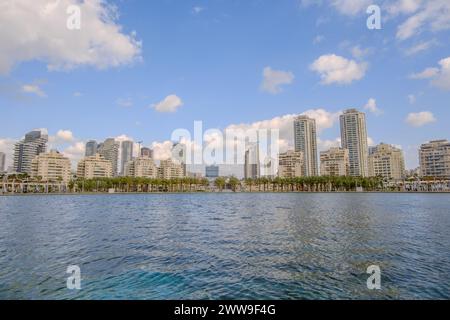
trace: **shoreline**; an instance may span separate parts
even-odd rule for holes
[[[161,195],[168,194],[166,195],[183,194],[187,195],[202,194],[450,194],[450,191],[416,191],[412,192],[408,191],[364,191],[360,192],[352,191],[326,191],[314,192],[308,191],[292,192],[255,191],[244,191],[234,192],[226,191],[224,192],[114,192],[116,193],[101,192],[68,193],[0,193],[0,197],[20,197],[43,196],[89,196],[100,195],[104,196],[125,195]]]

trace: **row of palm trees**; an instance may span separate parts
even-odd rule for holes
[[[379,177],[361,178],[363,177],[333,176],[301,177],[286,178],[276,177],[275,178],[263,177],[255,179],[248,179],[240,180],[233,176],[229,177],[218,177],[211,185],[209,179],[191,177],[168,179],[136,177],[120,177],[88,179],[78,179],[70,181],[67,185],[67,191],[72,192],[108,192],[113,189],[116,192],[188,192],[211,191],[220,191],[229,190],[235,192],[239,191],[252,192],[332,192],[356,191],[360,187],[366,191],[379,191],[383,190],[383,180]],[[26,174],[22,174],[12,177],[7,177],[17,182],[31,182],[36,179],[29,178]]]
[[[191,177],[167,179],[136,177],[115,177],[113,178],[79,179],[70,181],[68,185],[69,189],[73,192],[106,192],[113,190],[116,192],[184,192],[205,191],[207,186],[209,185],[209,181],[205,178],[195,178]]]
[[[359,177],[337,177],[329,176],[307,177],[283,178],[278,177],[274,178],[268,178],[264,177],[255,179],[246,179],[242,181],[233,176],[230,177],[220,177],[216,178],[213,184],[213,190],[223,191],[228,190],[235,192],[239,191],[256,192],[321,192],[356,191],[359,186],[366,191],[375,191],[382,190],[383,186],[382,179],[378,177],[365,178]],[[117,192],[194,192],[211,190],[209,181],[205,178],[195,178],[191,177],[170,179],[148,178],[120,177],[113,178],[87,179],[80,179],[69,182],[68,188],[73,192],[107,192],[112,189]]]
[[[255,179],[245,179],[244,182],[246,187],[246,191],[267,191],[290,192],[333,192],[356,191],[360,187],[366,191],[378,191],[383,189],[383,181],[381,177],[371,177],[365,178],[361,177],[339,176],[314,176],[312,177],[301,177],[283,178],[279,177],[273,178],[268,178],[264,177]]]

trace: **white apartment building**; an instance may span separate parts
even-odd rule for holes
[[[182,164],[178,164],[174,163],[171,159],[166,159],[168,160],[162,160],[160,161],[160,165],[158,169],[158,177],[164,179],[182,178],[185,176],[184,173],[184,169]]]
[[[134,177],[157,178],[158,174],[158,169],[153,160],[154,159],[144,156],[142,156],[127,162],[125,165],[124,172],[125,176]]]
[[[315,119],[309,118],[308,116],[302,115],[295,118],[294,123],[294,138],[295,152],[303,152],[303,159],[304,163],[303,170],[303,176],[318,176],[318,164],[317,157],[318,153],[317,146],[317,136],[316,123]]]
[[[347,109],[340,117],[340,124],[342,148],[348,149],[349,153],[349,162],[350,166],[349,171],[350,176],[360,176],[365,177],[369,176],[368,163],[368,146],[366,122],[365,114],[354,109]]]
[[[303,152],[290,150],[286,152],[279,154],[278,176],[282,178],[290,178],[299,177],[303,176],[304,170],[304,161]]]
[[[420,168],[420,173],[421,177],[431,177],[443,179],[450,179],[450,142],[447,140],[435,140],[421,145],[419,152]]]
[[[71,163],[69,158],[65,157],[56,150],[52,150],[48,153],[42,153],[38,155],[32,160],[31,167],[31,176],[34,178],[40,178],[41,181],[50,182],[62,182],[67,183],[71,178]]]
[[[320,168],[322,176],[345,176],[349,175],[349,153],[348,149],[335,147],[336,148],[331,148],[327,151],[320,152],[320,164],[321,162]]]
[[[99,154],[95,154],[97,155],[83,158],[78,164],[77,171],[77,176],[80,178],[90,179],[97,178],[107,178],[113,176],[113,170],[111,161],[107,160]]]
[[[404,152],[400,149],[388,144],[382,143],[372,149],[369,158],[369,176],[375,177],[376,176],[380,176],[388,180],[403,180],[405,173],[405,163],[403,153]]]

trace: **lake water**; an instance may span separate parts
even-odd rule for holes
[[[0,299],[306,299],[450,299],[450,194],[237,194],[172,194],[0,197]],[[366,269],[370,264],[381,267],[381,290],[368,290]],[[81,269],[81,290],[69,290],[66,286],[68,265],[78,265]]]

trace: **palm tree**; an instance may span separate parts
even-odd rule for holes
[[[219,188],[220,191],[222,191],[226,183],[226,182],[225,178],[221,177],[217,177],[219,178],[216,178],[214,184],[215,182],[215,186]]]

